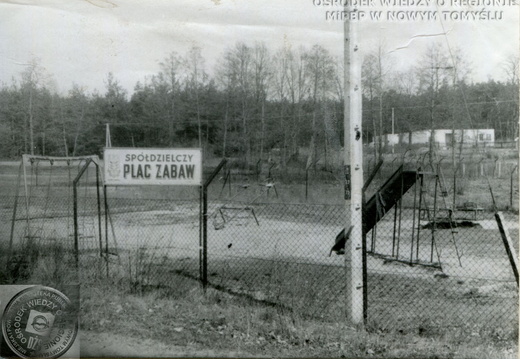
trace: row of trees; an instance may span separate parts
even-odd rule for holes
[[[274,151],[283,165],[296,158],[300,148],[308,148],[307,167],[343,145],[343,59],[336,59],[324,48],[318,45],[310,47],[270,49],[263,43],[247,44],[241,42],[227,49],[217,61],[218,65],[209,72],[200,48],[194,47],[185,54],[170,53],[159,64],[159,72],[136,83],[131,97],[111,72],[107,75],[104,92],[87,93],[80,85],[74,84],[68,94],[62,95],[53,90],[52,76],[46,74],[37,58],[32,60],[18,78],[2,84],[0,91],[0,158],[17,158],[24,153],[66,156],[100,153],[105,143],[105,125],[110,124],[113,145],[136,147],[202,147],[207,155],[241,157],[247,163],[268,159]],[[518,131],[518,59],[511,58],[504,66],[507,81],[469,82],[471,67],[459,52],[448,52],[435,43],[408,71],[395,72],[391,56],[382,45],[366,55],[363,65],[363,115],[365,140],[370,141],[376,136],[391,132],[391,116],[394,111],[396,133],[434,128],[495,128],[497,140],[514,140]],[[377,142],[376,152],[381,153],[383,142]]]

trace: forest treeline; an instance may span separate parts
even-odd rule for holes
[[[39,60],[34,58],[19,76],[0,84],[0,159],[17,159],[22,154],[73,156],[101,153],[106,141],[106,124],[110,125],[112,147],[202,147],[206,156],[237,157],[249,163],[267,159],[275,151],[282,165],[295,157],[303,147],[316,159],[323,153],[341,148],[343,141],[343,59],[333,57],[328,50],[319,45],[297,48],[269,49],[265,43],[248,44],[240,42],[225,50],[212,69],[208,69],[200,47],[194,47],[184,54],[172,52],[159,62],[158,72],[139,81],[130,95],[119,83],[116,74],[108,73],[102,90],[89,93],[77,83],[65,94],[59,94],[52,85],[52,74],[46,73]],[[470,82],[472,65],[468,63],[460,51],[447,51],[439,44],[434,44],[406,70],[397,71],[395,62],[382,44],[366,54],[363,63],[363,141],[370,142],[375,135],[391,133],[393,111],[395,133],[436,128],[494,128],[497,141],[510,141],[518,136],[518,57],[505,61],[502,69],[505,81]],[[381,152],[384,144],[376,143],[376,152]]]

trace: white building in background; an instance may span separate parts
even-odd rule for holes
[[[450,129],[436,129],[434,132],[434,142],[437,147],[449,147],[453,142],[453,135],[455,138],[455,143],[460,143],[462,138],[464,144],[468,146],[482,145],[483,146],[494,146],[495,140],[495,136],[494,129],[468,129],[462,130],[458,129],[454,131]],[[394,145],[421,144],[427,145],[430,141],[431,130],[418,131],[395,134],[388,134],[383,136],[383,145],[391,146]],[[377,141],[379,136],[377,136],[375,141]],[[369,144],[373,147],[373,142]]]

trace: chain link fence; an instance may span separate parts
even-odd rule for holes
[[[389,163],[384,166],[366,193],[367,199],[373,196],[378,204],[375,225],[365,232],[367,252],[366,325],[369,330],[382,333],[393,332],[431,337],[453,336],[463,341],[470,336],[498,341],[515,341],[518,336],[518,287],[494,214],[489,189],[479,195],[479,203],[464,203],[460,192],[453,194],[454,188],[446,189],[446,178],[431,172],[412,172],[420,174],[403,195],[394,193],[397,203],[385,209],[384,199],[380,191],[382,185],[397,168],[397,164]],[[350,266],[343,256],[331,251],[343,226],[345,215],[344,206],[304,204],[262,203],[275,188],[266,189],[236,189],[237,193],[251,190],[248,201],[218,200],[214,198],[209,205],[208,248],[208,280],[210,285],[259,301],[281,306],[300,314],[335,321],[346,316],[347,276]],[[505,225],[518,252],[518,215],[508,211],[505,215]],[[240,197],[230,192],[228,198]]]
[[[109,276],[124,281],[125,286],[136,292],[142,292],[162,288],[171,292],[177,289],[176,284],[180,277],[186,277],[198,280],[200,268],[199,234],[200,230],[200,208],[198,199],[191,200],[157,199],[114,198],[109,195],[108,204],[109,212],[107,216],[108,238],[108,266]]]
[[[175,275],[199,279],[199,255],[200,208],[198,196],[182,200],[168,198],[141,198],[134,190],[124,191],[108,187],[105,192],[96,172],[96,163],[83,160],[58,161],[33,160],[18,168],[11,166],[2,188],[2,207],[0,212],[1,258],[1,279],[3,283],[39,283],[52,286],[61,283],[77,283],[88,284],[96,281],[111,282],[133,292],[142,292],[146,290],[163,287],[175,288]],[[140,191],[145,196],[150,189],[145,188]]]
[[[403,334],[412,333],[428,336],[438,335],[474,336],[504,340],[516,340],[518,324],[518,288],[494,216],[488,212],[481,214],[476,218],[459,220],[455,219],[451,222],[441,221],[434,225],[432,219],[426,219],[413,231],[412,209],[402,209],[401,221],[396,226],[401,228],[400,233],[395,233],[395,216],[391,213],[380,221],[376,229],[368,233],[368,245],[373,244],[373,250],[368,255],[368,310],[369,326],[381,332],[398,331]],[[507,225],[517,238],[517,218],[508,218]]]
[[[0,229],[2,238],[2,282],[15,283],[40,283],[48,285],[62,283],[77,283],[80,279],[78,270],[80,258],[93,256],[100,257],[101,234],[100,209],[101,197],[96,196],[99,180],[94,162],[89,159],[52,160],[45,158],[28,157],[18,169],[13,168],[6,176],[2,190],[3,204]],[[75,192],[73,182],[78,177]],[[78,176],[83,170],[83,177]],[[84,266],[93,270],[94,267]]]
[[[102,186],[99,198],[95,167],[90,167],[79,180],[77,188],[77,224],[74,223],[73,189],[69,181],[79,174],[80,166],[40,164],[37,170],[33,167],[26,191],[22,184],[17,195],[15,185],[20,183],[14,171],[2,193],[1,225],[3,281],[51,284],[49,278],[75,283],[77,279],[74,245],[75,227],[78,238],[80,281],[84,284],[94,281],[108,281],[134,293],[163,288],[173,295],[180,290],[179,283],[187,278],[201,280],[201,208],[197,188],[187,196],[157,195],[153,199],[146,189],[124,191],[107,187],[106,204]],[[449,210],[451,192],[446,196],[441,188],[435,193],[436,178],[425,178],[422,188],[416,182],[391,209],[378,211],[380,219],[366,234],[367,252],[367,329],[377,332],[413,333],[429,337],[436,336],[479,337],[499,341],[512,341],[518,337],[518,288],[493,213],[489,209],[489,204]],[[208,285],[266,304],[327,321],[345,320],[346,312],[346,277],[349,266],[344,256],[331,251],[344,225],[345,211],[343,205],[266,203],[277,196],[276,187],[263,186],[253,189],[248,201],[239,201],[232,195],[217,199],[222,190],[215,182],[210,189],[208,213],[207,262]],[[518,245],[518,215],[508,212],[505,216],[505,224],[514,243]],[[367,198],[375,194],[393,168],[383,168],[381,177],[367,191]],[[421,192],[425,201],[419,206],[418,197]]]
[[[343,278],[345,274],[342,257],[330,255],[334,240],[341,227],[343,208],[339,206],[259,203],[249,205],[242,203],[212,202],[209,211],[211,222],[208,231],[208,280],[210,284],[248,297],[255,300],[280,304],[296,311],[323,318],[344,317],[344,299],[345,287]]]

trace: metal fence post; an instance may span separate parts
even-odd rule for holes
[[[6,262],[6,270],[7,268],[9,263],[9,259],[12,258],[12,250],[14,233],[17,211],[19,192],[22,167],[24,165],[23,160],[20,163],[17,177],[15,197],[14,203],[12,220],[11,227],[9,243],[8,252],[8,259]]]
[[[514,183],[513,176],[518,166],[519,165],[515,165],[512,171],[511,170],[510,179],[510,207],[512,210],[513,206],[513,201]]]
[[[203,200],[202,207],[202,250],[203,254],[202,259],[202,284],[205,291],[207,284],[207,261],[208,257],[207,252],[207,188],[208,184],[204,183],[202,196]]]
[[[78,201],[77,186],[79,181],[86,170],[92,161],[90,158],[88,158],[76,177],[73,181],[73,198],[74,234],[74,247],[75,263],[77,274],[77,278],[79,282],[79,241],[78,218]]]
[[[76,180],[74,180],[73,185],[73,214],[74,236],[74,247],[75,265],[77,273],[78,275],[79,271],[79,267],[78,246],[78,235],[79,237],[78,228],[78,206],[77,199],[78,201],[77,189],[76,184],[77,184]],[[79,275],[78,278],[79,280]]]
[[[94,162],[96,170],[96,189],[97,199],[98,221],[99,244],[100,257],[104,256],[103,255],[102,234],[101,215],[101,211],[100,186],[100,177],[99,168],[98,164]],[[107,256],[104,260],[108,260]]]
[[[200,252],[201,258],[200,268],[201,274],[202,285],[205,291],[207,284],[207,264],[208,260],[207,245],[207,219],[208,215],[207,210],[208,193],[207,189],[213,180],[220,171],[225,164],[228,161],[224,158],[210,175],[204,183],[201,189],[202,209],[202,214],[200,219],[202,223],[201,246]]]
[[[202,185],[200,186],[199,187],[199,279],[203,284],[203,257],[204,257],[202,233],[203,233],[203,185]]]
[[[108,228],[109,214],[107,194],[107,186],[103,184],[104,205],[105,228],[105,245],[106,267],[106,273],[107,279],[109,276],[109,271],[108,254],[109,250],[108,237]]]

